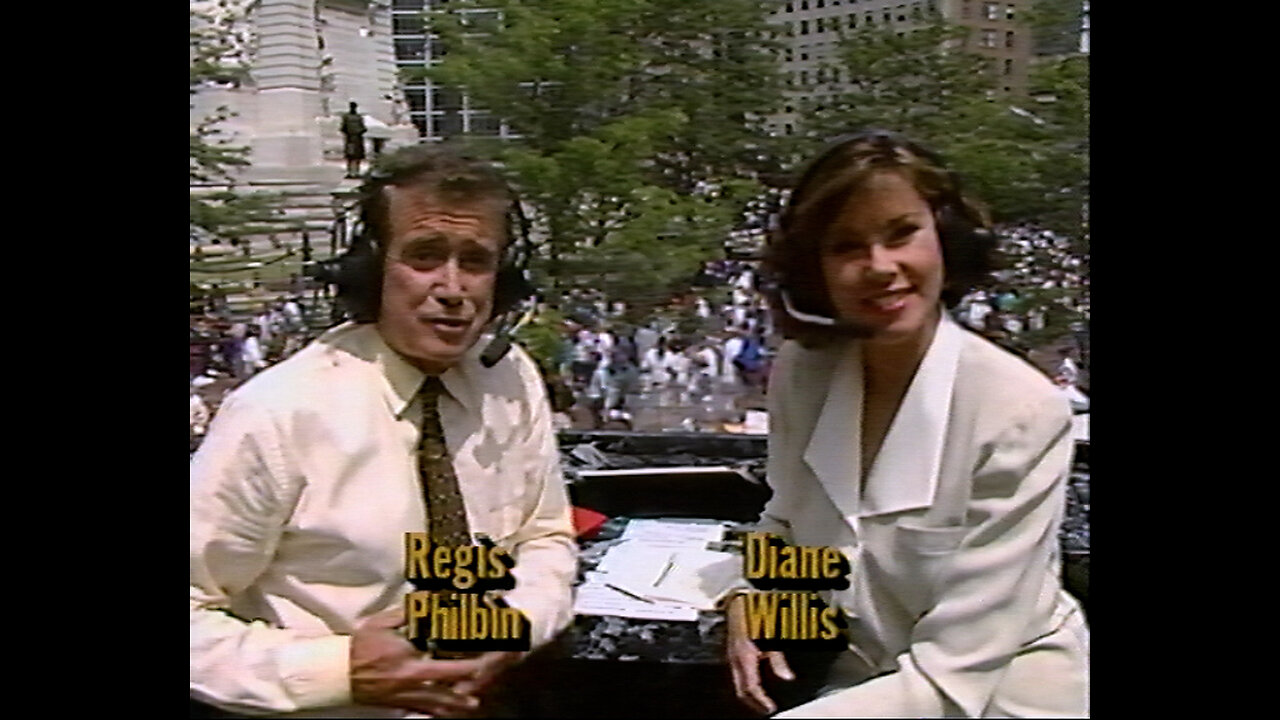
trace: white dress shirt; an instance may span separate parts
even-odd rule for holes
[[[400,604],[411,587],[403,577],[404,533],[425,530],[426,518],[415,451],[420,433],[421,407],[415,395],[425,376],[385,345],[373,325],[346,324],[330,330],[293,356],[253,377],[225,400],[191,466],[191,694],[198,700],[239,712],[300,712],[331,716],[405,716],[403,710],[351,706],[348,656],[351,633],[364,618]],[[544,385],[532,360],[516,346],[492,369],[479,365],[485,338],[441,378],[447,393],[440,398],[440,415],[473,535],[483,533],[514,556],[516,587],[504,597],[530,619],[533,646],[545,643],[570,622],[577,549]]]

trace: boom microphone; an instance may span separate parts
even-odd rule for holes
[[[490,368],[497,364],[511,348],[511,336],[532,318],[533,312],[532,305],[520,315],[514,310],[504,313],[495,331],[492,339],[481,353],[480,362],[486,368]]]
[[[829,317],[807,313],[797,309],[791,301],[788,291],[779,289],[778,295],[782,303],[784,311],[791,317],[798,321],[828,327],[834,334],[858,339],[871,337],[874,333],[874,329],[865,325]]]

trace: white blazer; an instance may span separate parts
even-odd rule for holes
[[[850,341],[813,351],[786,342],[776,359],[769,387],[771,429],[767,478],[774,492],[761,517],[762,529],[778,532],[795,544],[836,546],[851,560],[850,588],[826,594],[849,616],[850,650],[873,669],[861,677],[844,679],[845,686],[778,717],[1086,716],[1088,711],[1088,631],[1077,602],[1061,589],[1058,536],[1073,448],[1070,411],[1065,398],[1045,376],[1015,356],[959,326],[944,313],[934,339],[912,381],[860,492],[863,385],[860,343]]]

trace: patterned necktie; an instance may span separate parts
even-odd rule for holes
[[[443,386],[438,376],[428,376],[419,392],[423,409],[422,432],[418,447],[419,469],[427,511],[427,523],[432,546],[442,545],[454,547],[471,544],[465,508],[453,466],[446,446],[438,405]]]
[[[419,391],[423,409],[422,432],[418,447],[419,469],[427,512],[427,523],[431,546],[455,547],[472,544],[464,504],[446,444],[439,412],[439,398],[443,391],[443,384],[437,376],[428,376]],[[438,591],[439,602],[442,607],[457,607],[462,596],[454,590]],[[473,656],[477,653],[442,650],[433,646],[430,650],[433,657],[445,659],[459,659]]]

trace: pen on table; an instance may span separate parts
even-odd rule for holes
[[[653,584],[655,587],[661,583],[668,573],[672,570],[674,566],[673,562],[674,556],[673,556],[667,560],[666,565]]]
[[[606,587],[610,588],[630,597],[651,604],[657,604],[653,600],[629,591],[616,585],[609,583],[605,583]]]

